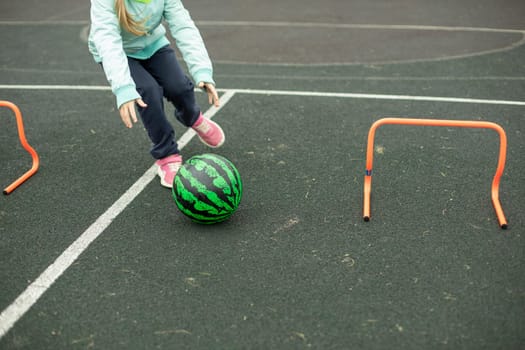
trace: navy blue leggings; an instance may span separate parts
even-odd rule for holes
[[[160,159],[170,155],[179,153],[174,130],[167,118],[164,109],[164,97],[175,106],[175,117],[185,126],[191,127],[200,115],[200,109],[195,100],[194,89],[194,84],[183,72],[171,47],[165,46],[156,52],[150,59],[140,60],[128,57],[128,61],[131,75],[136,85],[137,91],[148,106],[144,108],[138,108],[142,121],[153,144],[150,153],[155,159]]]

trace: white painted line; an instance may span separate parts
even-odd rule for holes
[[[443,97],[408,95],[369,94],[359,93],[344,93],[326,92],[304,91],[274,90],[242,89],[232,89],[230,90],[240,94],[278,95],[314,97],[335,97],[344,98],[365,99],[388,100],[426,101],[435,102],[469,103],[474,104],[514,105],[521,106],[525,106],[525,101],[498,100],[465,98]]]
[[[422,81],[426,82],[433,81],[448,81],[452,82],[457,81],[525,81],[525,76],[371,76],[341,75],[334,76],[326,75],[294,75],[272,74],[222,74],[214,74],[214,77],[220,78],[239,79],[264,79],[287,80],[297,80],[301,81],[305,80],[312,81],[318,80],[323,81],[386,81],[390,82],[409,81]]]
[[[242,26],[247,27],[266,27],[307,28],[355,29],[382,30],[405,30],[428,31],[445,31],[468,32],[514,33],[525,34],[525,29],[492,28],[484,27],[445,26],[413,25],[399,25],[377,24],[370,23],[366,24],[337,23],[317,22],[300,22],[278,21],[212,21],[203,20],[194,22],[200,27],[207,26],[238,27]],[[62,20],[26,21],[20,20],[8,21],[2,20],[0,25],[11,26],[49,26],[64,25],[81,26],[89,25],[91,21],[85,20]]]
[[[37,278],[0,314],[0,338],[2,338],[13,326],[37,301],[51,286],[74,262],[88,247],[97,237],[99,237],[112,222],[144,189],[156,176],[156,165],[152,165],[141,177],[74,242]],[[211,118],[234,96],[235,92],[227,91],[220,99],[221,103],[220,107],[212,107],[204,113],[204,117]],[[178,140],[179,150],[185,147],[195,134],[191,128]]]
[[[275,90],[247,89],[231,89],[216,89],[220,92],[231,92],[237,94],[279,95],[288,96],[321,97],[331,97],[357,99],[392,100],[418,101],[433,102],[461,103],[478,104],[505,105],[525,106],[525,101],[502,100],[465,98],[430,96],[406,95],[374,94],[356,93],[323,92],[311,91]],[[75,85],[0,85],[0,89],[43,90],[94,90],[98,91],[109,90],[109,87],[105,86]]]
[[[225,27],[230,26],[259,27],[285,27],[290,28],[294,27],[301,28],[322,28],[347,29],[403,30],[430,31],[444,31],[467,32],[482,32],[505,33],[510,33],[525,34],[525,30],[521,29],[490,28],[484,27],[445,26],[413,25],[396,25],[374,24],[359,24],[337,23],[309,22],[266,21],[196,21],[196,25],[200,27],[205,26],[221,26]]]
[[[25,90],[67,90],[98,91],[111,91],[110,86],[82,85],[0,85],[0,89]]]
[[[27,21],[19,20],[7,21],[3,20],[5,21],[0,21],[0,25],[11,26],[56,26],[67,25],[76,26],[83,25],[87,25],[91,22],[88,20],[55,20],[33,21]]]

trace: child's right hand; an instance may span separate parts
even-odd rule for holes
[[[147,108],[147,104],[142,101],[139,97],[138,99],[132,100],[124,103],[120,106],[119,111],[121,118],[123,122],[127,128],[132,128],[132,122],[136,124],[138,120],[136,114],[135,104],[143,108]]]

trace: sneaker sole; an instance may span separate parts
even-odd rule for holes
[[[161,186],[165,187],[166,188],[173,188],[173,184],[169,184],[164,180],[163,175],[163,174],[160,168],[157,169],[157,174],[160,178],[160,182]]]

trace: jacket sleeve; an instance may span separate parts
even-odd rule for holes
[[[213,80],[213,71],[212,64],[200,33],[196,27],[188,12],[184,7],[180,0],[165,0],[164,13],[164,17],[169,27],[170,32],[175,40],[177,46],[181,53],[191,75],[196,83],[203,82],[211,83],[215,84]]]
[[[101,62],[107,79],[116,98],[118,108],[124,103],[140,97],[130,73],[127,58],[123,48],[119,25],[114,5],[114,0],[91,0],[91,6],[90,15],[91,19],[90,38],[91,44],[94,48],[96,52],[96,59]]]

